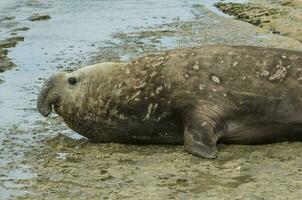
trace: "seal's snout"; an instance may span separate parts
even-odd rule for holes
[[[64,83],[66,73],[65,72],[61,72],[51,76],[51,77],[46,80],[45,81],[39,93],[37,100],[37,109],[40,114],[46,117],[47,116],[51,113],[53,107],[56,108],[60,107],[61,100],[60,85],[61,87]]]
[[[48,96],[49,92],[53,85],[53,82],[51,78],[49,79],[47,79],[43,85],[40,92],[38,96],[37,103],[37,109],[39,112],[41,114],[46,117],[47,116],[51,113],[52,109],[52,105],[51,104],[48,100]]]
[[[53,93],[54,81],[57,76],[53,76],[51,77],[45,81],[38,96],[37,103],[37,109],[39,113],[46,117],[47,116],[51,113],[53,104],[55,107],[59,101],[59,95]]]

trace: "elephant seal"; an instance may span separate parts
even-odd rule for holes
[[[246,46],[202,46],[202,47],[178,49],[148,55],[126,63],[104,63],[88,66],[69,73],[62,72],[54,75],[47,79],[38,97],[37,104],[38,111],[45,116],[50,115],[53,106],[57,114],[61,116],[70,128],[94,142],[138,143],[147,144],[154,143],[177,144],[184,144],[185,150],[197,156],[204,158],[217,158],[217,143],[234,144],[262,144],[283,141],[296,140],[302,140],[302,52],[298,51],[270,48]]]

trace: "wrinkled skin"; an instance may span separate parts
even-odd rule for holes
[[[271,48],[240,46],[204,46],[196,48],[179,49],[148,55],[127,63],[103,63],[85,67],[70,73],[61,73],[51,76],[45,83],[39,95],[37,106],[40,113],[45,116],[49,115],[53,106],[70,128],[95,142],[141,143],[146,144],[153,143],[184,144],[186,150],[194,155],[204,158],[217,158],[216,146],[218,142],[228,144],[262,144],[290,140],[302,140],[302,52]]]

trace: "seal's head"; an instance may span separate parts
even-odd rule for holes
[[[53,107],[59,115],[63,117],[69,114],[74,114],[79,111],[85,101],[93,99],[92,98],[88,99],[86,98],[92,96],[91,93],[96,93],[96,90],[104,79],[108,77],[109,68],[113,66],[113,63],[100,63],[102,64],[91,65],[75,71],[69,73],[65,72],[58,73],[52,76],[46,80],[39,94],[37,102],[37,108],[40,113],[45,117],[49,115]]]
[[[77,93],[79,89],[80,79],[84,78],[78,75],[80,74],[68,73],[63,72],[51,76],[50,78],[46,80],[39,94],[37,102],[37,108],[40,113],[44,116],[48,116],[51,112],[54,106],[55,110],[59,110],[62,106],[70,104],[75,93]]]

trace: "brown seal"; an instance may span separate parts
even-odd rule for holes
[[[72,129],[94,142],[143,143],[184,144],[187,151],[195,155],[205,158],[215,158],[217,154],[216,146],[218,142],[224,143],[247,144],[261,144],[289,140],[302,140],[302,52],[289,50],[271,48],[244,46],[205,46],[195,48],[177,49],[148,55],[127,63],[104,63],[88,66],[70,73],[59,73],[52,76],[46,81],[39,95],[37,105],[39,112],[45,116],[49,115],[53,106],[56,111]]]

